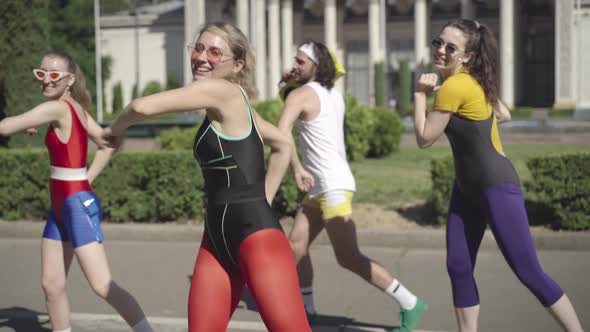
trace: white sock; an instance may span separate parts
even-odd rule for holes
[[[147,319],[148,318],[145,318],[143,319],[132,327],[133,331],[134,332],[153,332],[153,330]]]
[[[316,312],[313,300],[313,288],[311,287],[306,287],[304,288],[300,288],[303,300],[304,305],[306,312],[311,314],[315,314]]]
[[[61,330],[53,330],[53,332],[71,332],[71,327]]]
[[[394,279],[392,283],[386,288],[386,293],[390,294],[399,304],[402,309],[409,310],[415,307],[418,298],[414,295],[399,282],[398,280]]]

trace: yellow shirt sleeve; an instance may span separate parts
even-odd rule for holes
[[[458,80],[456,76],[452,76],[445,80],[435,96],[433,108],[435,110],[442,111],[446,111],[450,112],[457,113],[462,106],[465,102],[465,87],[460,84],[460,80]]]

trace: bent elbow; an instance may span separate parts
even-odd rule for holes
[[[430,141],[424,138],[417,138],[417,144],[420,149],[424,149],[430,147],[434,142],[435,141]]]

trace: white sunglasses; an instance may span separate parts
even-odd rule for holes
[[[47,76],[51,82],[56,82],[72,74],[68,72],[58,71],[46,71],[42,69],[34,69],[33,72],[35,76],[38,80],[43,81]]]

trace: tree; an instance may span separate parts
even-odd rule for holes
[[[62,50],[70,54],[79,65],[86,78],[86,85],[93,97],[94,105],[96,100],[95,42],[94,33],[94,10],[93,1],[85,0],[51,0],[49,7],[49,32],[50,30],[49,39],[51,48],[55,50]]]
[[[2,24],[0,31],[0,79],[3,83],[2,95],[4,100],[3,113],[7,116],[15,115],[28,110],[43,101],[43,97],[39,92],[39,87],[33,78],[31,70],[40,64],[40,55],[49,50],[48,33],[46,28],[48,24],[48,2],[43,0],[2,0],[0,4],[0,20]]]

